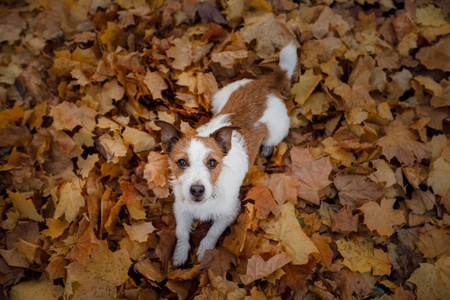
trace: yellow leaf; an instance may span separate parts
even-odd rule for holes
[[[442,156],[437,159],[431,164],[430,169],[431,170],[429,175],[427,184],[433,188],[434,193],[438,195],[445,196],[448,192],[450,188],[450,164]]]
[[[55,285],[52,280],[48,279],[43,275],[39,281],[32,280],[30,281],[25,281],[13,286],[10,291],[8,295],[10,300],[23,300],[27,299],[42,300],[56,300],[61,298],[63,294],[64,288],[59,285]]]
[[[429,263],[421,263],[419,268],[415,270],[408,281],[413,282],[416,286],[416,291],[417,299],[450,299],[450,285],[448,284],[450,281],[450,275],[448,270],[450,269],[450,257],[441,257],[434,265]]]
[[[155,229],[151,222],[146,222],[140,221],[142,222],[138,222],[131,224],[133,225],[123,224],[126,231],[132,241],[143,242],[147,241],[148,235],[154,231]]]
[[[28,218],[28,219],[40,222],[44,221],[43,217],[38,213],[31,199],[27,199],[19,192],[15,193],[11,191],[7,191],[9,196],[13,203],[13,206],[18,210],[20,219],[24,219]]]
[[[70,223],[65,220],[62,221],[58,219],[52,218],[46,218],[45,220],[46,222],[46,226],[49,228],[44,230],[43,229],[42,234],[51,238],[55,239],[62,235],[63,232],[69,227]]]
[[[80,155],[78,158],[77,164],[79,168],[79,172],[83,179],[86,179],[88,176],[90,172],[94,167],[96,162],[98,161],[99,157],[97,153],[90,155],[88,155],[86,159],[83,159]]]
[[[308,69],[304,74],[300,76],[300,81],[292,86],[291,90],[291,94],[295,95],[295,101],[299,104],[301,107],[312,93],[321,80],[322,76],[313,74],[313,69]]]
[[[125,142],[129,144],[132,144],[135,152],[138,153],[148,150],[155,146],[155,139],[149,134],[143,131],[134,128],[128,127],[127,126],[122,134],[122,136]]]
[[[281,213],[280,217],[274,218],[269,218],[266,220],[261,221],[260,225],[265,232],[264,236],[275,241],[279,241],[284,249],[290,256],[293,264],[300,265],[308,263],[310,253],[311,254],[318,254],[319,250],[304,232],[301,227],[296,217],[294,204],[287,202],[281,207]]]
[[[391,271],[391,265],[388,253],[386,253],[379,249],[374,249],[373,241],[367,240],[368,241],[359,242],[352,240],[339,239],[336,242],[339,251],[344,258],[343,264],[349,268],[350,270],[362,273],[372,271],[372,275],[389,275]]]
[[[81,193],[82,189],[78,180],[76,179],[71,182],[67,182],[61,187],[59,197],[56,206],[55,212],[53,218],[58,218],[64,214],[66,219],[69,223],[73,221],[78,215],[81,208],[85,206],[85,200]]]

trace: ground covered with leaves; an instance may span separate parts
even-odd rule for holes
[[[303,299],[450,299],[450,146],[449,142],[450,70],[449,1],[341,0],[294,1],[288,0],[132,0],[19,0],[0,3],[0,284],[3,297],[14,299]],[[188,264],[176,270],[171,264],[175,224],[166,158],[161,153],[159,128],[153,124],[157,118],[177,125],[186,134],[210,120],[209,103],[217,89],[240,78],[258,78],[278,63],[278,51],[294,39],[299,49],[299,66],[286,102],[291,120],[290,134],[269,159],[259,157],[250,170],[241,191],[242,210],[236,222],[223,234],[216,249],[208,252],[202,262],[197,262],[193,251]],[[193,250],[208,230],[208,224],[196,223],[191,238]]]

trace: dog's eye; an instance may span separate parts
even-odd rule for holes
[[[217,166],[217,161],[214,159],[210,159],[208,162],[208,168],[213,169]]]
[[[185,159],[181,159],[177,161],[177,166],[182,169],[183,169],[187,167],[187,163]]]

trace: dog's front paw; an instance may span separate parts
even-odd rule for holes
[[[174,267],[178,267],[184,264],[187,260],[188,259],[189,247],[184,247],[181,245],[177,244],[177,245],[173,254],[173,263]]]
[[[198,262],[201,262],[202,259],[206,250],[210,250],[214,248],[215,247],[215,243],[208,241],[207,237],[206,239],[205,237],[200,243],[197,253],[197,258]]]

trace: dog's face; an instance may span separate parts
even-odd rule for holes
[[[231,139],[232,131],[237,127],[225,127],[218,130],[209,137],[190,136],[186,136],[172,125],[168,123],[157,121],[156,124],[161,127],[162,135],[162,147],[164,151],[168,156],[169,164],[173,176],[171,182],[175,195],[176,200],[187,201],[198,204],[208,200],[214,196],[214,188],[223,167],[222,160],[231,147]]]

